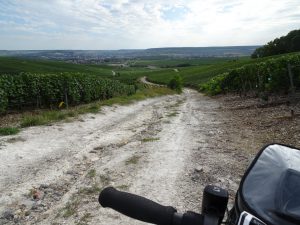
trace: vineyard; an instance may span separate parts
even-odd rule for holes
[[[146,72],[143,73],[143,76],[147,76],[148,80],[156,83],[167,84],[177,73],[182,76],[184,86],[192,87],[193,88],[198,89],[199,85],[207,82],[211,79],[219,74],[223,74],[224,73],[244,66],[249,65],[265,62],[271,59],[276,59],[283,56],[271,56],[273,57],[268,57],[253,59],[246,57],[236,58],[238,59],[228,58],[227,61],[224,59],[217,59],[209,61],[205,60],[206,64],[204,62],[201,66],[198,61],[198,65],[186,67],[182,67],[166,68],[158,70]],[[289,54],[285,54],[285,56],[292,56],[296,54],[294,52]],[[181,62],[190,62],[184,60]],[[190,61],[192,64],[193,60]]]
[[[255,94],[266,93],[287,93],[295,90],[300,87],[300,54],[293,55],[289,55],[266,60],[267,61],[246,65],[244,66],[216,76],[206,83],[200,85],[200,90],[201,90],[211,95],[230,92],[235,92],[240,94],[257,93]]]
[[[130,95],[135,93],[135,85],[127,85],[115,80],[103,79],[96,75],[90,75],[79,73],[66,73],[44,74],[21,73],[17,75],[12,75],[4,74],[0,75],[0,113],[3,113],[11,109],[16,109],[20,110],[24,108],[56,108],[71,105],[76,105],[82,103],[86,103],[97,100],[102,100],[123,95]]]

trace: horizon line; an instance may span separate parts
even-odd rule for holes
[[[264,46],[262,45],[223,45],[219,46],[202,46],[194,47],[196,46],[191,47],[187,46],[183,47],[159,47],[141,48],[130,48],[112,49],[9,49],[0,49],[0,51],[113,51],[132,50],[142,50],[157,49],[178,48],[176,49],[183,48],[217,48],[236,47],[255,47]]]

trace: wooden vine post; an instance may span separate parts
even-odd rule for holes
[[[296,66],[292,66],[291,64],[288,64],[288,72],[290,81],[290,85],[289,102],[290,102],[292,107],[291,108],[291,116],[292,118],[296,115],[295,114],[293,107],[293,104],[297,103],[296,94],[296,88],[294,84],[293,74],[292,69],[294,67],[298,67]],[[298,66],[299,67],[299,64]]]
[[[65,102],[67,110],[69,108],[68,97],[68,93],[67,88],[66,86],[64,92],[65,98]]]
[[[296,95],[295,94],[295,88],[293,78],[292,65],[290,64],[288,64],[288,71],[290,82],[290,91],[292,96]]]

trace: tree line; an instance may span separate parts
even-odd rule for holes
[[[283,54],[288,53],[300,51],[300,29],[298,30],[294,30],[290,32],[285,36],[278,38],[255,50],[251,56],[253,58],[267,57],[268,56]]]

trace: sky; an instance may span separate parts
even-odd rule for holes
[[[289,31],[300,28],[300,0],[0,0],[0,49],[7,50],[73,49],[97,50],[118,49],[141,49],[157,47],[191,47],[260,45],[281,36],[286,35]]]

